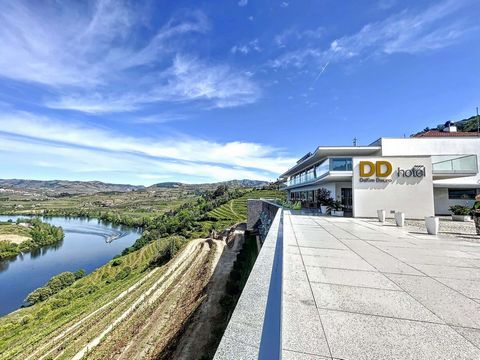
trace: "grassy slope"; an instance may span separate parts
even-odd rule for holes
[[[266,198],[273,199],[271,198],[284,199],[285,197],[285,193],[281,191],[275,190],[254,190],[247,193],[240,198],[234,199],[223,205],[215,209],[209,213],[210,216],[219,220],[229,220],[233,219],[238,222],[242,222],[246,221],[247,217],[247,200],[250,199]]]
[[[113,267],[110,262],[76,282],[70,287],[61,291],[44,302],[40,303],[28,308],[21,309],[4,317],[0,318],[0,359],[5,359],[17,356],[23,352],[29,352],[40,344],[42,340],[60,331],[73,321],[79,319],[110,301],[127,288],[144,277],[151,271],[147,269],[148,262],[153,258],[158,243],[154,242],[121,258],[121,265]],[[213,224],[217,229],[245,220],[247,211],[246,206],[247,198],[263,198],[284,197],[284,193],[278,191],[264,190],[252,190],[239,198],[232,200],[209,213],[212,219],[201,224],[205,228]],[[114,279],[116,274],[128,265],[133,271],[124,279],[113,281],[108,284],[107,279]],[[111,319],[107,316],[99,318],[91,332],[100,331],[101,327]],[[113,316],[118,312],[113,312],[108,315]],[[131,294],[132,298],[139,295]],[[96,290],[89,293],[92,288]],[[142,287],[137,292],[141,293]]]
[[[24,350],[31,349],[35,343],[46,337],[54,331],[62,328],[66,323],[98,308],[112,299],[139,279],[147,274],[147,265],[154,254],[158,243],[154,242],[137,251],[122,257],[120,266],[113,266],[109,263],[101,267],[84,278],[77,281],[70,287],[61,291],[44,302],[35,305],[28,308],[23,308],[0,319],[0,358],[9,358],[17,355]],[[128,265],[133,270],[126,279],[114,281],[115,275]],[[107,284],[109,278],[112,282]],[[90,293],[91,289],[97,289]]]
[[[21,226],[14,223],[6,222],[0,222],[0,235],[4,234],[9,235],[13,235],[24,236],[30,238],[31,238],[30,231],[30,229],[24,226]]]

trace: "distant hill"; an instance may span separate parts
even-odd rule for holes
[[[78,181],[56,180],[34,180],[12,179],[0,179],[0,188],[6,189],[45,192],[55,194],[91,194],[101,192],[126,192],[128,191],[144,189],[144,187],[131,185],[105,183],[98,181]]]
[[[456,121],[452,120],[452,122],[454,122],[457,127],[457,131],[462,132],[477,132],[478,130],[478,123],[477,116],[472,116],[472,117]],[[421,131],[416,134],[413,135],[416,135],[421,134],[430,130],[443,130],[445,127],[445,123],[442,123],[433,128],[427,127]]]
[[[226,185],[231,188],[240,187],[254,187],[263,186],[269,182],[257,180],[243,179],[241,180],[231,180],[222,182],[210,183],[191,184],[187,184],[179,182],[165,182],[159,183],[152,185],[147,188],[176,188],[180,187],[200,189],[212,188],[216,188],[220,185]]]
[[[149,186],[149,188],[177,188],[183,185],[182,183],[178,182],[161,182],[163,183],[159,183]]]
[[[164,182],[152,185],[148,187],[123,184],[118,184],[106,183],[98,181],[78,181],[56,180],[34,180],[12,179],[0,179],[0,189],[4,189],[37,193],[42,193],[49,196],[66,196],[78,194],[92,194],[102,192],[124,192],[144,190],[154,191],[158,190],[179,188],[187,190],[199,191],[212,190],[223,184],[231,188],[244,187],[259,187],[268,183],[264,181],[246,179],[225,181],[226,182],[199,184],[186,184],[179,182]]]

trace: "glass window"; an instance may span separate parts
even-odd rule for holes
[[[476,195],[476,189],[450,189],[449,187],[448,191],[448,195],[449,199],[457,199],[470,200],[474,200]]]
[[[326,160],[316,166],[315,169],[316,177],[318,178],[322,176],[328,172],[329,170],[329,164],[328,160]]]
[[[306,181],[310,181],[314,179],[314,168],[310,168],[312,169],[307,170],[306,175]]]
[[[330,161],[330,170],[333,171],[351,171],[352,169],[352,158],[331,158]]]

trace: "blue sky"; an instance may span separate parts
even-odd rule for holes
[[[473,115],[479,100],[480,29],[478,22],[480,3],[474,0],[411,1],[389,0],[340,1],[336,0],[272,1],[251,0],[221,1],[152,1],[121,1],[13,1],[0,3],[0,178],[95,180],[118,183],[149,184],[165,181],[180,181],[192,183],[219,181],[237,178],[274,179],[307,152],[319,145],[350,145],[355,136],[361,144],[367,144],[381,136],[407,136],[425,127]]]

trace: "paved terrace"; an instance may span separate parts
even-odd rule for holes
[[[453,359],[480,359],[480,243],[409,233],[405,230],[371,220],[295,215],[284,211],[283,228],[283,263],[280,349],[284,360],[344,359],[349,360],[372,359]],[[271,257],[274,245],[267,239],[239,302],[217,353],[216,359],[247,359],[268,358],[262,355],[262,349],[277,346],[265,335],[269,310],[268,281],[272,284],[274,276],[271,268],[275,262]],[[278,232],[278,215],[272,225],[271,231]]]

